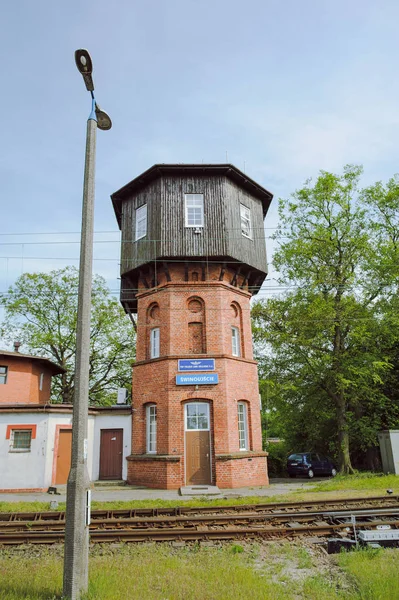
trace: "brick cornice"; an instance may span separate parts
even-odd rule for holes
[[[236,357],[231,355],[225,354],[218,354],[200,354],[196,355],[190,354],[168,355],[164,356],[154,359],[148,359],[141,361],[137,361],[131,365],[133,368],[137,366],[170,360],[191,359],[189,360],[206,358],[207,359],[226,359],[234,361],[247,363],[257,365],[257,361],[252,359],[248,359],[241,357]]]
[[[125,458],[129,461],[149,461],[170,462],[180,462],[182,456],[178,455],[173,455],[151,454],[143,454],[141,455],[130,455]]]
[[[230,292],[234,292],[249,299],[252,299],[252,294],[244,290],[234,286],[224,281],[205,280],[207,281],[200,281],[196,282],[190,281],[176,281],[166,282],[150,289],[141,291],[136,294],[136,299],[144,298],[165,290],[169,288],[174,288],[179,287],[183,290],[189,288],[198,291],[203,289],[209,292],[209,288],[222,288]]]
[[[248,452],[244,451],[244,452],[233,453],[221,454],[215,454],[215,461],[224,461],[242,459],[247,459],[261,457],[263,458],[268,456],[268,452],[262,451],[253,452],[249,451]]]

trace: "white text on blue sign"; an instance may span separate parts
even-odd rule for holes
[[[178,359],[178,370],[181,371],[215,371],[215,359]]]
[[[210,373],[208,374],[176,375],[176,385],[201,385],[218,384],[218,374],[214,373]]]

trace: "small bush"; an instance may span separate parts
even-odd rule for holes
[[[266,443],[266,450],[269,454],[268,459],[268,469],[269,477],[286,477],[287,475],[286,467],[288,454],[287,447],[284,441],[274,443]]]

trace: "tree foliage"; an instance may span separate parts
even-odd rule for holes
[[[309,181],[287,201],[279,200],[280,223],[275,236],[279,246],[274,258],[274,264],[280,274],[279,281],[288,291],[281,297],[255,304],[253,310],[255,339],[267,390],[285,423],[285,433],[298,443],[336,454],[342,471],[351,472],[351,444],[358,452],[375,445],[377,429],[393,424],[399,417],[398,403],[392,403],[387,393],[387,382],[394,366],[393,349],[399,338],[399,323],[396,310],[399,275],[399,181],[394,177],[385,187],[381,182],[364,190],[359,189],[361,167],[347,166],[341,176],[322,171],[315,182]]]
[[[73,403],[78,289],[78,270],[72,267],[45,273],[22,274],[1,300],[5,310],[5,319],[2,325],[2,338],[10,342],[19,339],[27,351],[37,355],[45,356],[66,369],[66,373],[54,378],[52,398],[54,402]],[[89,400],[91,404],[113,404],[116,400],[117,387],[131,388],[131,367],[135,354],[135,336],[132,326],[117,300],[110,295],[103,278],[95,275],[93,279],[92,296],[90,357],[90,379]]]

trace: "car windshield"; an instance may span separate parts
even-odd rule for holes
[[[303,455],[301,454],[293,454],[289,456],[288,460],[295,461],[302,461],[303,457]]]

